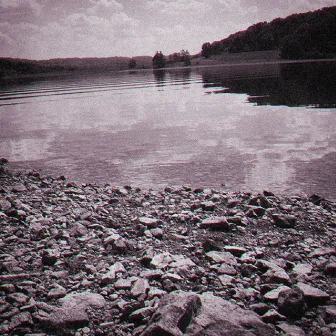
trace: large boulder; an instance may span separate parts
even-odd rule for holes
[[[140,336],[152,336],[156,335],[175,336],[189,335],[218,336],[230,336],[234,335],[245,336],[252,336],[256,335],[263,336],[273,336],[275,332],[274,328],[263,322],[257,314],[251,311],[242,309],[237,305],[225,300],[210,293],[205,293],[198,295],[194,293],[180,291],[176,291],[164,296],[161,300],[158,309],[149,322],[148,326]]]

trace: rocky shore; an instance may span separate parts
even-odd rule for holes
[[[314,195],[310,197],[282,197],[265,190],[262,194],[239,192],[234,193],[206,188],[193,189],[186,186],[155,191],[130,187],[78,185],[61,177],[46,177],[35,171],[18,173],[0,166],[0,335],[132,335],[136,336],[223,335],[269,336],[278,335],[336,335],[336,221],[335,204]]]

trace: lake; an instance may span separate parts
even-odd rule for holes
[[[269,190],[279,194],[318,194],[329,199],[336,200],[336,62],[309,62],[284,64],[257,64],[157,71],[150,70],[99,74],[65,75],[6,81],[0,82],[0,156],[8,159],[13,167],[35,169],[54,176],[65,175],[69,180],[81,183],[93,183],[160,188],[166,185],[179,186],[183,185],[222,188],[233,191],[258,191]]]

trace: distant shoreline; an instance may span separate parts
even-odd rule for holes
[[[154,69],[150,67],[146,68],[126,69],[113,69],[109,70],[103,69],[85,69],[67,70],[56,72],[33,73],[29,74],[17,74],[0,77],[0,82],[7,82],[25,79],[34,79],[56,77],[69,76],[74,75],[78,76],[85,75],[89,75],[124,72],[130,73],[134,72],[155,71],[165,71],[182,70],[202,68],[233,66],[264,65],[262,64],[287,64],[304,63],[327,62],[335,62],[336,58],[306,59],[292,59],[288,60],[279,58],[277,51],[265,51],[261,52],[245,52],[237,54],[226,54],[216,55],[206,59],[202,57],[193,58],[190,66],[177,65],[164,67],[165,68]]]

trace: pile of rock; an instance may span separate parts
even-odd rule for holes
[[[67,181],[63,176],[56,178],[41,176],[38,172],[14,173],[2,168],[0,172],[0,335],[172,335],[336,335],[336,258],[335,241],[336,227],[335,204],[317,197],[279,197],[266,191],[261,194],[238,192],[234,193],[206,188],[193,189],[188,187],[174,188],[168,187],[161,191],[143,190],[138,188],[89,185],[78,185]]]

